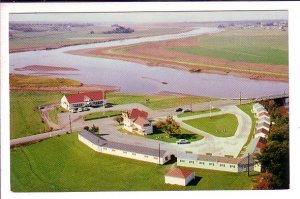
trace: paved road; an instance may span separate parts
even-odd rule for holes
[[[99,119],[97,120],[83,121],[81,116],[94,112],[115,110],[119,110],[123,111],[130,110],[133,108],[137,108],[148,111],[150,118],[166,117],[168,115],[173,115],[177,114],[174,108],[167,109],[156,111],[137,103],[132,103],[134,104],[119,105],[109,108],[93,108],[89,111],[76,113],[62,113],[58,114],[59,126],[61,130],[16,139],[11,140],[11,145],[19,144],[52,137],[58,134],[62,135],[70,131],[70,120],[71,122],[71,131],[80,130],[85,126],[90,126],[95,125],[100,127],[101,133],[103,133],[103,138],[114,141],[129,143],[134,145],[147,146],[153,148],[157,148],[160,143],[161,148],[172,152],[175,154],[178,152],[193,151],[199,153],[203,153],[207,151],[213,151],[217,154],[221,154],[225,147],[232,145],[235,150],[237,141],[228,141],[229,138],[221,140],[207,133],[206,134],[205,139],[191,144],[178,147],[178,145],[149,139],[139,136],[121,134],[116,127],[117,123],[111,118]],[[234,105],[240,102],[237,100],[219,100],[211,102],[214,107],[222,108],[225,105]],[[201,110],[207,110],[210,106],[210,102],[205,102],[207,103],[195,104],[192,107],[194,111]],[[225,150],[226,154],[235,154],[239,152],[230,152]],[[190,108],[189,106],[181,108]],[[201,133],[204,135],[205,131]],[[225,145],[219,143],[226,143]],[[51,127],[51,121],[49,124]]]

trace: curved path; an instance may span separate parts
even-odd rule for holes
[[[214,155],[222,156],[227,155],[237,157],[241,149],[246,142],[248,138],[251,131],[252,123],[251,117],[236,106],[226,106],[221,108],[221,111],[211,113],[211,116],[214,116],[226,114],[233,114],[237,117],[238,121],[238,126],[236,131],[234,135],[230,137],[218,137],[193,127],[183,122],[185,120],[208,117],[210,116],[210,113],[202,114],[198,115],[179,118],[176,115],[174,118],[182,127],[188,130],[198,134],[204,136],[204,139],[194,142],[189,145],[182,145],[178,147],[184,148],[187,151],[192,151],[193,153],[202,154],[211,153]]]

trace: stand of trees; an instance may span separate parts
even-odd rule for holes
[[[257,189],[289,189],[289,117],[281,114],[278,109],[275,103],[266,106],[270,114],[272,123],[269,138],[268,136],[266,147],[263,149],[261,154],[257,155],[257,157],[262,166],[263,171],[257,184],[254,188]]]

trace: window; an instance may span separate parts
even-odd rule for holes
[[[158,157],[154,157],[154,159],[158,159]]]
[[[117,150],[113,149],[111,150],[114,152]]]
[[[185,162],[185,160],[180,160],[180,162]]]
[[[194,162],[195,161],[190,161],[188,162],[193,164]]]
[[[230,168],[235,168],[235,165],[230,165]]]
[[[136,155],[136,153],[132,153],[132,155]]]
[[[214,166],[214,163],[209,163],[210,166]]]
[[[204,165],[204,162],[200,162],[198,163]]]
[[[125,151],[122,152],[125,154],[127,154],[127,152]]]
[[[148,155],[143,156],[146,158],[148,158]]]
[[[220,164],[220,167],[225,167],[225,164]]]

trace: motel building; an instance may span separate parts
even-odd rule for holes
[[[233,172],[237,173],[238,172],[243,172],[248,171],[249,167],[249,171],[253,171],[256,166],[254,160],[254,156],[252,155],[244,157],[239,158],[235,158],[216,156],[207,155],[187,154],[179,154],[177,157],[177,166],[188,167],[205,169],[212,170],[222,171]]]
[[[123,157],[142,161],[149,162],[157,164],[164,164],[170,160],[171,156],[168,152],[164,150],[160,150],[159,145],[157,149],[139,146],[127,144],[116,142],[108,141],[100,138],[94,134],[88,131],[84,130],[78,134],[78,138],[80,141],[99,153],[103,153],[111,155]]]
[[[106,102],[106,100],[105,95],[103,91],[96,91],[92,92],[88,92],[75,94],[67,94],[62,97],[61,102],[61,107],[63,107],[65,109],[70,111],[78,108],[89,107],[96,107],[104,105]]]
[[[165,174],[165,182],[166,184],[179,185],[184,186],[188,185],[191,181],[195,179],[195,172],[190,171],[190,170],[173,167]]]
[[[141,135],[145,135],[152,134],[153,132],[153,128],[152,124],[148,119],[148,112],[143,111],[136,108],[135,108],[130,111],[122,113],[123,121],[123,125],[124,123],[123,129],[133,133],[137,133]]]

